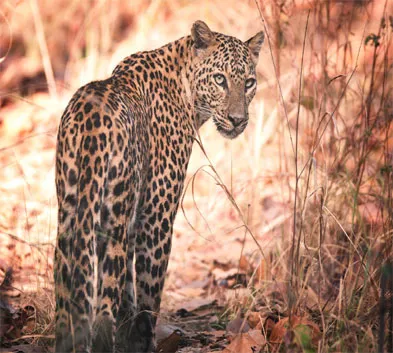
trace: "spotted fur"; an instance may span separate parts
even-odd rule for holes
[[[154,327],[160,303],[171,246],[171,236],[196,130],[211,116],[218,130],[226,138],[236,138],[245,128],[248,121],[248,106],[256,91],[256,75],[255,68],[264,36],[262,31],[246,42],[212,31],[200,20],[193,25],[190,35],[152,51],[140,52],[124,59],[106,80],[92,82],[82,87],[75,93],[64,112],[59,126],[56,160],[56,181],[59,210],[57,243],[55,255],[56,317],[56,352],[122,352],[151,352],[154,348]]]

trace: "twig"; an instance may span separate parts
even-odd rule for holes
[[[298,262],[294,260],[295,248],[296,232],[297,210],[297,204],[299,188],[298,163],[298,134],[299,130],[300,110],[302,83],[303,74],[304,58],[305,47],[307,35],[308,26],[309,22],[310,11],[309,9],[307,16],[304,34],[303,41],[301,61],[299,81],[298,99],[298,103],[296,121],[295,149],[295,154],[294,158],[295,166],[295,177],[296,175],[295,188],[294,206],[293,215],[293,232],[291,252],[290,260],[291,262],[291,274],[290,281],[292,287],[293,281],[294,276],[295,264]],[[298,259],[299,254],[300,242],[300,234],[297,244],[297,253],[296,258]]]
[[[38,43],[40,49],[43,62],[44,70],[46,78],[48,82],[48,86],[50,94],[54,99],[58,100],[57,90],[55,81],[51,62],[49,52],[47,47],[43,25],[42,19],[38,7],[37,0],[30,0],[30,5],[33,15],[34,24],[36,32]]]
[[[50,339],[54,340],[55,339],[55,335],[45,335],[37,334],[34,334],[30,335],[25,335],[15,339],[9,341],[9,342],[14,343],[25,339],[40,338]]]
[[[0,56],[0,64],[5,60],[8,55],[10,51],[12,46],[13,38],[12,29],[9,21],[5,15],[1,10],[0,13],[0,14],[3,18],[6,24],[9,31],[10,39],[8,45],[8,46],[4,55]]]
[[[5,147],[1,147],[0,150],[0,152],[4,152],[5,151],[13,148],[24,143],[27,140],[35,137],[39,137],[45,135],[52,137],[55,137],[54,133],[56,132],[54,131],[47,131],[45,132],[39,133],[31,135],[19,140],[16,142],[12,144]]]
[[[32,243],[25,240],[15,235],[2,230],[0,230],[0,233],[7,235],[9,237],[14,240],[24,244],[28,245],[37,249],[41,251],[41,247],[45,246],[49,246],[54,247],[53,243],[48,242],[44,243]]]
[[[295,153],[295,150],[292,136],[289,121],[288,115],[286,107],[280,82],[276,66],[273,55],[273,51],[272,49],[270,35],[265,22],[262,12],[258,3],[257,0],[254,0],[258,10],[266,35],[268,39],[269,51],[270,53],[273,66],[278,87],[279,91],[280,94],[279,94],[281,102],[284,112],[288,128],[293,153]]]

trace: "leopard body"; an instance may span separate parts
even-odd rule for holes
[[[212,31],[200,20],[192,26],[191,34],[156,50],[137,53],[124,59],[106,80],[92,82],[80,88],[73,96],[62,116],[58,134],[56,158],[56,183],[59,209],[58,214],[58,232],[55,256],[56,328],[56,352],[122,352],[149,352],[154,350],[154,332],[156,317],[159,310],[171,245],[173,226],[181,195],[194,139],[200,126],[211,116],[220,134],[228,138],[234,138],[244,130],[248,121],[248,107],[256,91],[256,64],[264,35],[260,32],[246,42]]]

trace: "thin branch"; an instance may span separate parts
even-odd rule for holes
[[[45,75],[48,82],[48,86],[51,97],[57,100],[58,98],[57,90],[53,72],[52,66],[48,49],[46,42],[43,24],[41,16],[38,7],[37,0],[30,0],[30,5],[33,15],[34,24],[36,32],[38,43],[42,57]]]
[[[303,41],[301,61],[299,81],[298,100],[296,123],[295,148],[295,174],[296,178],[295,185],[295,193],[293,215],[293,232],[291,252],[290,260],[291,262],[291,275],[290,282],[293,286],[293,279],[294,275],[295,263],[297,263],[294,258],[295,248],[296,232],[297,210],[297,204],[299,188],[298,163],[298,137],[299,129],[300,111],[300,107],[302,86],[304,59],[305,48],[310,14],[310,10],[309,9],[307,16],[304,34]],[[299,254],[300,240],[300,235],[299,237],[297,247],[297,258]]]
[[[270,53],[273,66],[278,87],[279,91],[280,94],[279,94],[281,102],[284,112],[287,124],[293,153],[295,153],[295,150],[292,136],[289,121],[288,114],[285,103],[281,86],[279,77],[278,76],[277,68],[274,60],[272,46],[271,47],[271,42],[270,35],[263,16],[262,12],[258,3],[257,0],[254,0],[258,10],[266,35],[268,39],[269,51]]]

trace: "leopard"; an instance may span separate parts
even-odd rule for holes
[[[171,248],[174,223],[183,190],[193,145],[203,124],[211,118],[215,127],[224,138],[234,139],[244,131],[249,121],[249,106],[257,90],[257,64],[265,33],[260,31],[246,41],[211,30],[204,21],[195,21],[191,27],[190,34],[154,50],[138,52],[123,59],[115,68],[109,78],[88,83],[75,92],[61,116],[57,135],[55,177],[58,206],[58,225],[54,259],[55,307],[55,352],[152,352],[156,349],[155,331]]]

